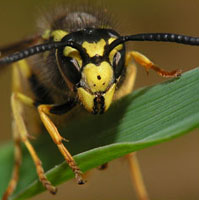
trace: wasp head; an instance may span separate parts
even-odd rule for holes
[[[123,44],[118,45],[109,52],[109,45],[120,36],[114,31],[110,29],[93,29],[89,28],[76,32],[71,33],[64,36],[61,42],[70,41],[74,41],[81,46],[81,50],[68,46],[61,48],[57,50],[57,58],[59,69],[63,77],[67,84],[72,86],[71,88],[75,89],[77,93],[79,99],[85,108],[90,112],[95,114],[104,112],[108,109],[112,102],[116,87],[117,82],[120,77],[124,67],[125,58],[125,48]]]

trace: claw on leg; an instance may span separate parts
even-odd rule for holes
[[[157,66],[150,60],[145,56],[142,54],[136,51],[132,51],[127,54],[127,61],[131,60],[133,57],[135,60],[135,61],[144,67],[145,67],[147,74],[150,69],[152,69],[161,76],[164,77],[177,77],[181,75],[182,71],[183,70],[176,70],[169,72],[162,69]]]

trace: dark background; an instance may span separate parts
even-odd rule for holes
[[[189,199],[194,200],[199,200],[199,137],[198,130],[178,139],[143,150],[138,153],[140,163],[151,199],[172,200],[185,200]],[[120,25],[118,31],[122,34],[133,34],[143,32],[171,32],[199,36],[199,1],[189,0],[158,1],[154,0],[147,1],[141,0],[128,0],[118,1],[108,0],[104,4],[115,16]],[[132,188],[131,181],[128,172],[128,166],[124,158],[111,162],[108,169],[102,172],[97,170],[93,170],[88,178],[88,183],[83,186],[79,186],[72,180],[58,187],[59,191],[57,195],[53,197],[46,193],[32,199],[36,199],[81,199],[88,199],[86,200],[103,199],[135,199],[135,194]],[[31,35],[36,32],[35,25],[35,19],[39,18],[38,13],[38,9],[48,7],[50,3],[60,1],[36,0],[26,0],[6,1],[0,0],[0,46],[6,44],[22,39],[25,36]],[[146,55],[157,64],[165,69],[170,70],[179,68],[185,71],[189,70],[199,65],[199,47],[192,47],[174,44],[152,43],[141,42],[128,45],[128,48],[136,50]],[[10,97],[11,91],[11,68],[4,70],[0,77],[0,127],[1,125],[0,139],[2,143],[11,139]],[[143,67],[138,67],[138,74],[135,88],[158,83],[165,80],[153,72],[147,77]],[[91,5],[96,2],[90,0]]]

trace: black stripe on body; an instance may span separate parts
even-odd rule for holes
[[[34,94],[37,101],[35,104],[35,105],[42,104],[52,104],[54,103],[52,98],[48,91],[48,89],[40,82],[35,74],[33,74],[29,77],[28,81],[29,80],[30,85],[31,89]]]

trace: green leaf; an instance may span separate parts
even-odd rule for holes
[[[115,103],[108,112],[100,116],[94,116],[84,113],[82,117],[80,116],[68,123],[66,127],[60,129],[61,135],[70,140],[70,142],[65,144],[74,157],[83,172],[96,167],[104,163],[129,153],[135,151],[169,140],[188,132],[199,126],[199,69],[197,68],[184,74],[180,77],[152,87],[149,87],[136,91]],[[32,141],[43,163],[45,170],[49,170],[46,175],[55,186],[69,179],[73,178],[73,174],[71,170],[67,165],[58,151],[56,145],[55,146],[46,132],[36,141]],[[38,180],[33,163],[26,149],[23,148],[24,157],[20,175],[20,181],[16,191],[11,199],[26,199],[45,190]],[[0,150],[0,170],[1,174],[0,185],[0,195],[5,189],[9,179],[13,162],[13,149],[11,144],[6,144]]]

